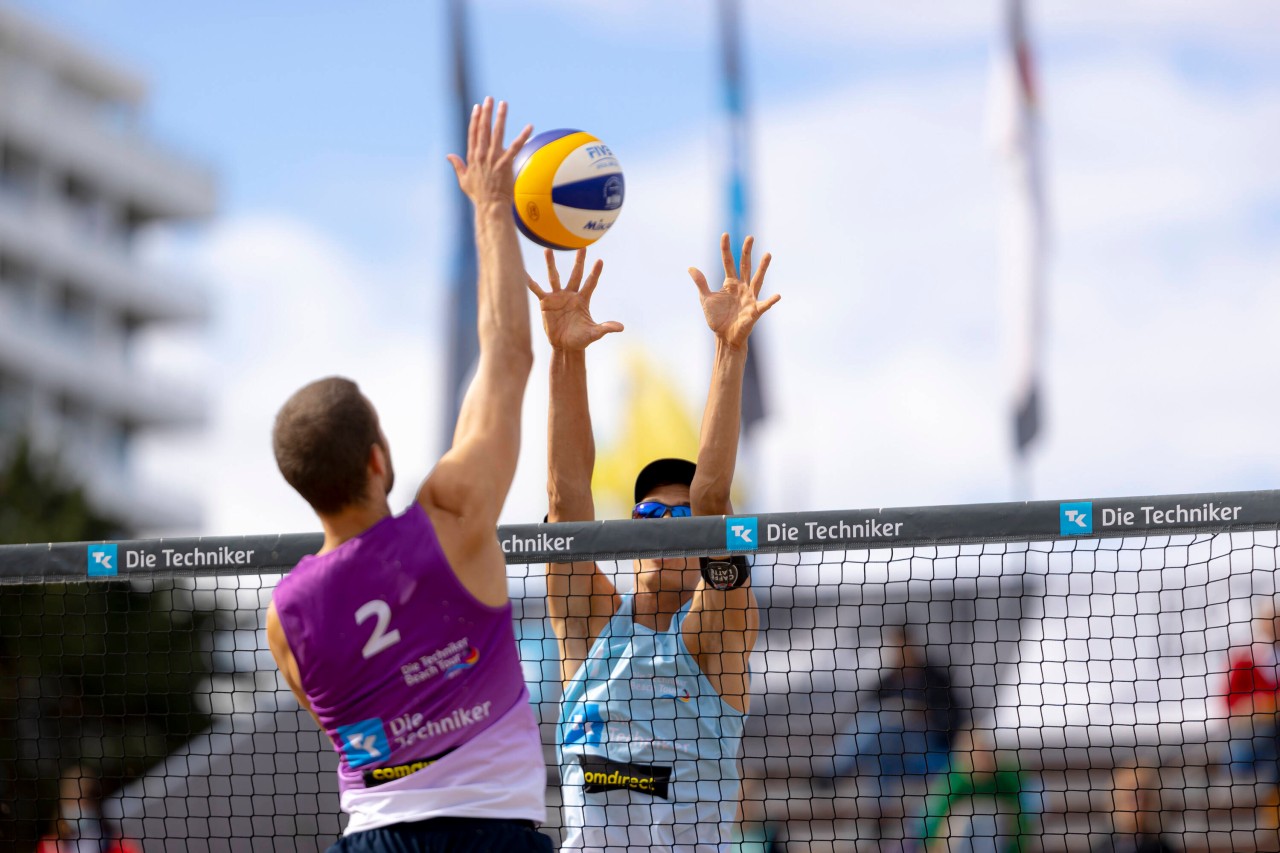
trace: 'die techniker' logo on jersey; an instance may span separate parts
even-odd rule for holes
[[[381,718],[371,718],[349,725],[336,727],[343,753],[350,767],[356,768],[369,764],[386,760],[390,754],[390,748]]]

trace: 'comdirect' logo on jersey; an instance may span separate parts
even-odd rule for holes
[[[446,672],[446,678],[452,678],[457,675],[470,669],[478,662],[480,656],[479,649],[472,647],[465,658],[458,663],[448,668]]]
[[[343,752],[349,765],[354,768],[386,760],[391,753],[381,718],[371,718],[351,725],[337,727],[337,731]]]
[[[727,547],[734,550],[750,549],[755,550],[758,546],[758,537],[757,533],[758,523],[756,517],[748,518],[726,518],[726,539]]]
[[[103,545],[89,545],[87,551],[87,575],[91,577],[106,576],[116,576],[118,572],[118,546],[114,544],[107,544]]]
[[[1093,511],[1091,502],[1065,502],[1060,504],[1060,535],[1067,536],[1093,534]]]
[[[636,791],[669,800],[668,791],[673,768],[669,766],[644,765],[615,762],[600,756],[582,754],[579,758],[584,776],[584,794],[602,793],[612,790],[629,790]]]
[[[366,787],[373,787],[408,776],[430,766],[454,750],[449,750],[443,753],[410,762],[367,770],[363,772],[362,777]]]

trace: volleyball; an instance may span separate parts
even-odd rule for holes
[[[552,249],[571,250],[591,245],[609,230],[619,214],[624,199],[624,179],[619,163],[610,148],[595,136],[579,130],[557,129],[538,134],[525,144],[515,160],[514,216],[520,231],[533,242]]]

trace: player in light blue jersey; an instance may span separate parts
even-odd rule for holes
[[[635,593],[622,595],[593,561],[548,566],[548,610],[559,644],[564,694],[560,722],[563,811],[566,834],[561,849],[621,853],[633,850],[669,850],[685,853],[723,851],[731,842],[740,799],[739,749],[750,696],[749,658],[757,637],[759,616],[745,561],[682,559],[636,560]],[[716,345],[710,390],[703,415],[697,463],[667,458],[647,464],[636,479],[634,519],[728,514],[740,429],[742,389],[749,336],[758,318],[781,297],[758,300],[770,257],[753,268],[750,236],[744,243],[740,266],[735,265],[728,234],[720,240],[726,281],[713,292],[700,271],[689,269]],[[547,253],[549,292],[531,282],[552,348],[549,419],[549,521],[594,521],[591,485],[595,452],[587,395],[585,348],[606,334],[622,330],[620,323],[594,323],[588,307],[603,266],[598,260],[584,280],[585,252],[579,252],[570,278],[562,288],[551,253]]]

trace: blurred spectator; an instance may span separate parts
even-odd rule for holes
[[[1226,703],[1229,729],[1232,776],[1241,781],[1280,782],[1280,752],[1277,748],[1276,696],[1280,678],[1277,669],[1277,634],[1280,629],[1274,598],[1269,597],[1258,600],[1255,606],[1251,629],[1253,641],[1250,645],[1233,649],[1229,657],[1230,669],[1227,676]]]
[[[923,849],[929,853],[944,851],[951,853],[1013,853],[1027,849],[1036,841],[1032,816],[1039,811],[1039,781],[1019,771],[1015,758],[997,755],[992,731],[970,727],[958,734],[950,761],[951,771],[939,779],[927,801]]]
[[[835,772],[839,776],[857,776],[859,794],[877,800],[881,817],[900,817],[899,805],[905,790],[914,780],[922,790],[929,775],[946,772],[954,734],[963,724],[967,715],[952,687],[947,668],[929,665],[924,645],[904,627],[885,628],[881,656],[882,667],[877,688],[860,695],[853,731],[837,735]]]
[[[1112,835],[1100,845],[1093,848],[1094,853],[1173,853],[1177,849],[1163,839],[1161,823],[1161,781],[1158,769],[1127,764],[1116,768],[1113,775]]]
[[[82,766],[74,766],[63,772],[59,784],[59,814],[52,834],[42,839],[36,853],[141,853],[140,847],[119,837],[100,814],[103,795],[101,783],[96,774]]]

